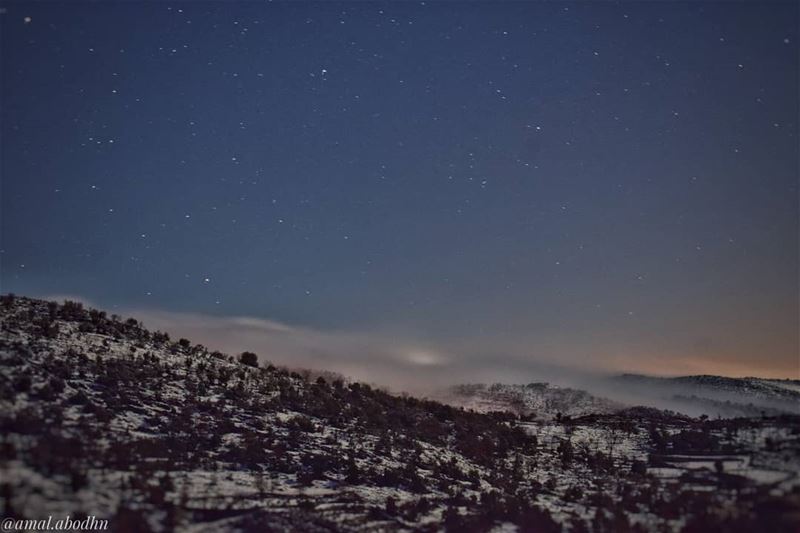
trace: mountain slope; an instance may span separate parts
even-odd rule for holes
[[[797,524],[782,514],[764,512],[764,506],[796,508],[797,468],[800,446],[800,421],[793,418],[741,421],[729,426],[644,410],[559,422],[524,422],[512,413],[485,415],[415,398],[395,396],[359,383],[311,381],[284,369],[247,364],[182,339],[174,343],[167,334],[146,331],[135,319],[124,320],[71,302],[60,304],[4,295],[0,301],[0,458],[0,503],[3,516],[31,518],[92,515],[110,521],[112,531],[487,531],[502,528],[521,531],[594,530],[677,530],[686,526],[718,531],[733,524],[751,527],[771,521],[774,531],[791,531]],[[663,475],[670,453],[735,454],[748,462],[711,471],[692,469],[692,482]],[[774,474],[766,483],[753,476],[755,465]],[[703,489],[709,482],[719,485],[714,493]]]

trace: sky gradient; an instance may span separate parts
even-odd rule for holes
[[[542,363],[603,370],[800,377],[798,354],[798,4],[791,2],[447,3],[157,3],[3,2],[0,16],[2,55],[2,243],[0,257],[2,291],[35,296],[68,295],[153,318],[171,316],[173,329],[194,331],[209,320],[228,327],[228,348],[240,340],[241,319],[269,321],[314,342],[289,349],[274,345],[274,329],[251,341],[265,357],[286,364],[320,365],[356,374],[365,366],[379,383],[385,361],[467,379],[478,366],[503,378]]]

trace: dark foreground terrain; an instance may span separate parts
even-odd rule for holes
[[[536,531],[743,531],[800,532],[800,416],[786,414],[726,419],[695,418],[650,408],[602,409],[594,415],[540,417],[506,411],[482,413],[387,392],[332,376],[290,371],[259,362],[252,353],[233,357],[144,328],[134,319],[123,320],[72,302],[60,304],[7,295],[0,302],[0,516],[36,519],[69,515],[108,519],[112,531]]]

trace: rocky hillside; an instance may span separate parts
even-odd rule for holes
[[[360,383],[317,378],[262,364],[250,353],[229,356],[159,332],[149,332],[133,318],[127,320],[71,302],[60,304],[6,295],[0,301],[0,510],[5,517],[93,516],[110,521],[112,531],[538,531],[797,531],[800,422],[795,416],[721,421],[699,420],[646,409],[557,420],[529,420],[508,412],[488,415],[405,396],[396,396]]]

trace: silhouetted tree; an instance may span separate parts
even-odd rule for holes
[[[239,357],[239,361],[243,364],[253,367],[258,367],[258,358],[256,354],[252,352],[246,351],[241,353]]]

